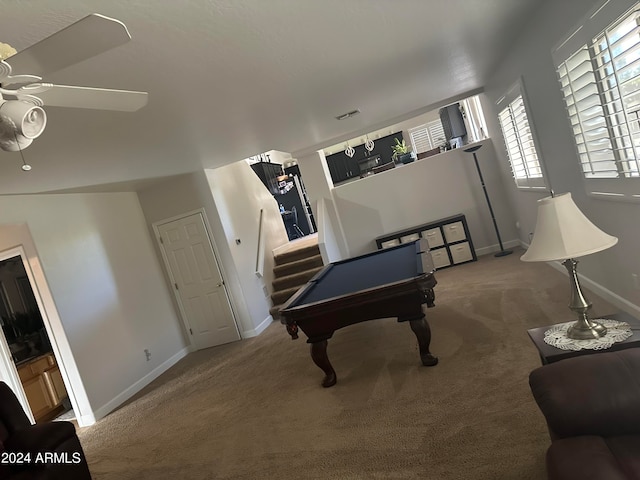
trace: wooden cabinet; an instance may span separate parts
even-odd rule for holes
[[[42,375],[38,375],[22,382],[23,387],[36,422],[47,415],[51,411],[56,408],[50,395],[46,384]]]
[[[18,373],[22,383],[23,387],[36,422],[41,421],[48,420],[54,417],[63,410],[62,402],[67,396],[66,389],[58,366],[52,353],[49,353],[30,360],[18,366]]]
[[[58,366],[57,365],[43,372],[42,376],[44,379],[55,406],[60,405],[67,396],[67,392]]]
[[[442,268],[477,260],[465,216],[460,214],[376,238],[377,249],[385,248],[402,243],[407,243],[420,238],[427,239],[432,257],[436,268]]]
[[[359,178],[360,174],[360,169],[358,161],[355,157],[350,158],[343,152],[339,152],[337,153],[326,157],[328,168],[334,184],[342,182],[351,178]]]

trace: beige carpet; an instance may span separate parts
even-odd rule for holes
[[[504,258],[482,257],[476,262],[437,272],[436,307],[426,312],[433,333],[432,352],[441,358],[438,367],[421,367],[415,339],[408,325],[389,319],[367,322],[340,330],[329,343],[329,355],[338,375],[338,385],[327,390],[319,386],[323,374],[312,362],[304,338],[292,342],[282,325],[274,323],[259,337],[191,354],[117,411],[79,433],[95,480],[151,479],[323,479],[536,480],[545,478],[544,455],[549,442],[544,422],[529,392],[528,373],[539,365],[539,358],[526,329],[574,319],[568,308],[568,278],[545,264],[522,263],[519,250],[513,255]],[[591,294],[595,314],[614,313],[615,309]]]

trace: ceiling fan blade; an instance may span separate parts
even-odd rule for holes
[[[135,111],[145,106],[148,100],[148,92],[107,89],[49,84],[45,83],[37,83],[24,86],[17,90],[18,98],[22,95],[30,95],[39,98],[44,105],[66,107],[121,111]]]
[[[91,14],[10,57],[4,61],[11,65],[13,73],[26,73],[39,76],[43,74],[57,71],[125,43],[129,41],[131,37],[125,25],[117,20],[97,14]]]

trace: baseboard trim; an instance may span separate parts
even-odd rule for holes
[[[274,321],[272,316],[269,315],[254,329],[242,332],[242,339],[254,337],[259,335]]]
[[[169,369],[193,350],[192,347],[185,347],[139,380],[133,384],[107,403],[93,412],[93,421],[90,423],[84,423],[84,419],[89,420],[89,414],[82,417],[84,425],[81,426],[87,426],[104,417],[115,409]]]
[[[96,417],[92,414],[88,414],[86,415],[76,416],[76,421],[78,422],[78,426],[81,427],[85,427],[93,425],[96,421]]]
[[[481,256],[486,255],[497,252],[501,251],[499,244],[495,244],[487,247],[476,248],[475,251],[477,256]],[[513,248],[518,247],[522,245],[522,241],[515,239],[517,240],[511,240],[503,242],[503,246],[508,249],[509,248]]]

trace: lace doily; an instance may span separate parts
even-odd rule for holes
[[[555,325],[545,332],[544,337],[545,343],[563,350],[571,350],[576,351],[584,349],[599,350],[610,348],[614,343],[621,342],[630,337],[633,333],[628,323],[607,319],[595,319],[595,321],[604,325],[607,329],[606,334],[602,337],[596,339],[580,340],[572,339],[567,337],[567,331],[574,322],[568,322]]]

